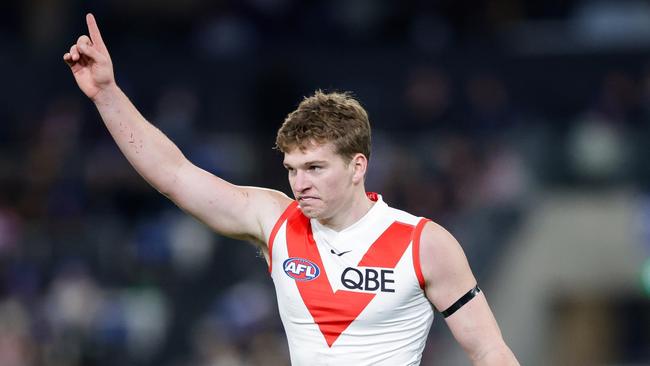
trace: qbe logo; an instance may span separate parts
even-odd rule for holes
[[[295,258],[290,258],[284,261],[283,266],[285,273],[290,277],[298,281],[309,281],[313,280],[319,276],[320,270],[318,266],[314,263],[306,259],[294,257]]]
[[[395,291],[394,285],[395,281],[393,269],[383,268],[374,269],[372,268],[360,268],[348,267],[342,272],[341,279],[343,286],[350,290],[373,291],[373,292],[378,290],[382,292],[394,293]]]

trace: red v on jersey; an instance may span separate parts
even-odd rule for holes
[[[331,347],[341,334],[359,315],[375,296],[375,293],[368,293],[339,290],[334,292],[331,286],[316,244],[313,238],[309,219],[296,210],[294,215],[290,215],[287,224],[287,247],[289,257],[295,257],[307,259],[315,263],[322,271],[321,275],[310,281],[295,281],[302,299],[326,340],[327,344]],[[373,267],[394,268],[404,253],[411,241],[413,226],[403,223],[395,222],[373,243],[359,262],[358,266]]]

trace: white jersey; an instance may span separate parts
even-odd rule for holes
[[[288,339],[292,365],[358,365],[419,365],[427,336],[433,320],[432,306],[424,294],[424,281],[420,267],[419,252],[419,238],[426,220],[392,208],[385,204],[379,195],[369,194],[376,202],[366,215],[353,225],[340,232],[336,232],[305,216],[295,202],[288,207],[274,227],[269,242],[270,260],[269,269],[275,285],[280,314]]]

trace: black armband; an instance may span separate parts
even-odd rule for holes
[[[480,289],[477,285],[460,298],[453,304],[445,310],[440,313],[446,318],[450,316],[467,303],[478,294],[480,293]]]

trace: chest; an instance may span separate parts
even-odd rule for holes
[[[273,274],[279,301],[284,310],[294,315],[300,315],[305,307],[314,318],[328,314],[343,314],[351,320],[364,321],[375,324],[383,317],[391,317],[392,313],[408,307],[415,297],[421,297],[422,293],[413,269],[412,252],[412,225],[398,222],[393,222],[373,232],[360,230],[348,233],[335,234],[316,230],[312,231],[311,225],[300,229],[288,227],[277,239],[274,248],[273,261],[278,264]]]

